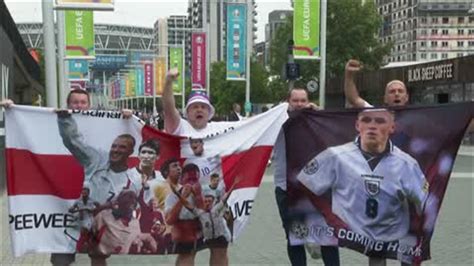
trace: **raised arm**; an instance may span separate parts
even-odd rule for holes
[[[65,146],[84,168],[86,173],[86,177],[90,175],[92,170],[96,167],[96,164],[101,164],[101,155],[97,150],[90,146],[85,143],[84,138],[78,130],[76,122],[72,117],[67,110],[57,110],[59,132]]]
[[[177,109],[176,109],[172,86],[174,81],[176,81],[179,75],[178,69],[171,69],[166,75],[165,83],[162,95],[162,99],[164,118],[164,123],[165,131],[170,134],[174,133],[178,127],[181,119],[180,115]]]
[[[347,102],[353,107],[357,108],[361,108],[366,107],[366,101],[360,97],[355,83],[355,74],[361,69],[361,65],[359,61],[352,59],[347,62],[345,68],[344,91]]]
[[[227,202],[227,201],[234,189],[237,184],[243,180],[243,176],[240,176],[240,175],[236,177],[235,178],[231,186],[225,194],[223,195],[222,200],[224,203]]]

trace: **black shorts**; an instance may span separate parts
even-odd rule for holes
[[[201,239],[191,242],[175,242],[174,247],[174,253],[179,254],[187,254],[199,251],[200,250],[204,247],[203,246],[202,237]]]
[[[206,240],[205,243],[209,248],[227,248],[229,243],[224,236],[220,236],[220,237],[213,239]]]
[[[52,253],[50,259],[50,263],[51,261],[52,265],[68,265],[74,262],[75,260],[76,254],[74,253]]]

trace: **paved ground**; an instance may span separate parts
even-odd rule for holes
[[[473,170],[474,148],[464,146],[460,151],[456,160],[453,177],[450,182],[441,210],[432,242],[432,259],[422,265],[474,265],[473,254],[473,234],[474,230],[473,201],[473,191],[474,183]],[[274,198],[271,173],[273,169],[270,167],[265,174],[264,181],[259,191],[249,224],[239,240],[230,247],[230,265],[289,265],[286,253],[285,241]],[[0,223],[0,265],[49,265],[49,256],[44,254],[36,255],[29,255],[19,258],[12,258],[10,251],[10,239],[7,224],[7,216],[6,195],[2,192],[0,214],[1,218]],[[113,256],[109,261],[109,265],[173,265],[175,256]],[[349,250],[341,249],[341,255],[342,265],[367,265],[367,260],[364,256]],[[208,251],[198,252],[197,265],[208,265]],[[76,265],[89,265],[89,260],[86,255],[78,255]],[[308,260],[310,265],[322,265],[322,260]],[[395,261],[390,261],[388,265],[401,265]]]

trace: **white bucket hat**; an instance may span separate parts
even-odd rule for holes
[[[209,115],[208,120],[212,120],[210,119],[214,116],[215,110],[213,106],[212,106],[206,93],[204,92],[193,92],[190,96],[187,102],[186,107],[186,113],[183,115],[187,116],[188,109],[192,104],[197,103],[202,103],[207,105],[209,109]]]

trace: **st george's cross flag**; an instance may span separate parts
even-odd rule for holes
[[[178,244],[191,242],[196,250],[207,248],[206,242],[223,236],[229,242],[235,241],[243,231],[251,212],[253,203],[279,130],[287,117],[287,104],[281,104],[266,112],[243,121],[228,123],[224,129],[197,140],[201,145],[201,152],[195,152],[192,139],[167,134],[144,125],[138,118],[123,119],[121,112],[95,110],[62,112],[56,113],[53,109],[15,105],[6,111],[6,153],[9,223],[14,257],[29,253],[67,253],[82,252],[100,254],[176,254]],[[146,176],[142,167],[151,159],[155,160],[153,174]],[[211,179],[219,180],[217,186],[211,185]]]

